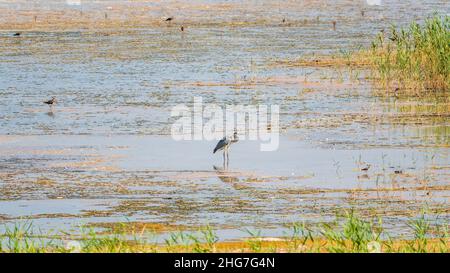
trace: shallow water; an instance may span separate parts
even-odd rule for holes
[[[306,1],[302,4],[291,3],[277,4],[271,1],[243,4],[236,2],[205,1],[188,6],[176,1],[164,4],[134,3],[132,8],[117,4],[109,12],[109,19],[135,11],[134,16],[159,21],[153,25],[118,28],[54,30],[47,27],[24,31],[20,38],[10,36],[13,32],[0,20],[4,30],[0,34],[0,221],[10,224],[27,217],[42,229],[72,229],[82,223],[131,221],[164,223],[192,227],[210,224],[219,230],[222,238],[230,239],[242,236],[238,231],[243,227],[266,229],[265,235],[281,235],[284,224],[294,221],[328,222],[340,209],[356,207],[368,215],[384,216],[387,227],[394,233],[404,233],[406,216],[415,216],[424,206],[441,211],[443,219],[449,219],[448,101],[446,97],[424,103],[412,99],[388,100],[372,96],[373,86],[363,77],[368,71],[279,65],[277,61],[292,60],[312,54],[328,54],[368,45],[373,36],[391,23],[403,25],[412,20],[422,20],[436,9],[445,15],[450,11],[447,1],[387,1],[381,7],[372,7],[351,1]],[[241,141],[231,147],[229,170],[223,170],[221,154],[211,154],[215,142],[201,141],[176,142],[170,137],[171,107],[180,103],[191,104],[194,96],[202,96],[204,103],[231,104],[279,104],[281,129],[280,148],[275,152],[259,152],[259,142]],[[13,22],[28,22],[33,11],[44,12],[46,5],[40,2],[33,6],[0,2],[0,7],[18,15]],[[96,2],[82,6],[85,17],[92,20],[111,3]],[[55,3],[47,12],[65,10],[64,16],[70,16],[78,8]],[[52,96],[58,97],[58,104],[51,109],[41,102]],[[159,18],[177,13],[174,23],[161,24]],[[372,164],[368,171],[360,171],[363,162]],[[148,13],[140,14],[137,7],[148,7]],[[332,20],[338,21],[336,31],[332,27]],[[180,33],[179,24],[186,26],[186,30]]]

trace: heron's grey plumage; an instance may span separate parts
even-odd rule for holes
[[[223,150],[223,159],[224,169],[227,169],[229,160],[228,151],[231,144],[238,142],[239,138],[238,139],[237,131],[235,131],[232,137],[226,137],[226,136],[219,141],[213,151],[213,153],[216,153],[218,151]]]
[[[218,151],[222,150],[230,144],[230,140],[229,140],[225,137],[223,138],[219,141],[214,149],[213,153],[217,152]]]
[[[218,151],[222,150],[229,147],[231,144],[236,142],[239,140],[237,134],[237,133],[235,130],[233,137],[226,137],[226,136],[219,141],[214,149],[213,154]]]

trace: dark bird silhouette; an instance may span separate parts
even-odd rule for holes
[[[368,171],[370,169],[371,165],[369,164],[367,164],[361,168],[361,171]]]
[[[173,17],[169,17],[164,20],[166,21],[171,21],[175,18]]]
[[[53,98],[47,101],[42,102],[46,104],[50,106],[51,106],[56,103],[56,98],[55,97],[51,97]]]
[[[184,26],[181,26],[180,29],[183,33],[184,30]]]
[[[12,35],[14,36],[20,36],[22,34],[19,32],[17,32]]]
[[[399,37],[398,36],[397,32],[394,30],[392,33],[391,37],[389,37],[390,40],[394,42],[398,40]]]
[[[228,166],[229,158],[228,154],[228,150],[231,145],[232,144],[238,142],[239,139],[238,138],[237,131],[235,131],[233,135],[233,137],[225,137],[220,140],[217,144],[213,151],[213,154],[217,152],[218,151],[223,150],[223,153],[224,165]]]
[[[397,100],[399,98],[399,94],[398,93],[400,89],[399,87],[396,87],[394,91],[394,96]]]

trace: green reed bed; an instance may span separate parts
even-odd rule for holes
[[[427,95],[431,93],[442,92],[448,92],[450,85],[450,16],[435,16],[424,21],[424,24],[412,23],[407,28],[397,29],[393,26],[387,33],[381,32],[372,44],[372,62],[376,78],[380,79],[386,90],[390,91],[395,90],[416,95]]]

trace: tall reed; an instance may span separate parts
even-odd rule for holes
[[[375,74],[389,90],[396,89],[399,91],[420,95],[438,92],[448,92],[450,85],[450,16],[445,16],[441,17],[436,15],[424,21],[424,24],[412,23],[409,27],[398,30],[393,26],[388,33],[381,32],[372,44],[372,58]]]

